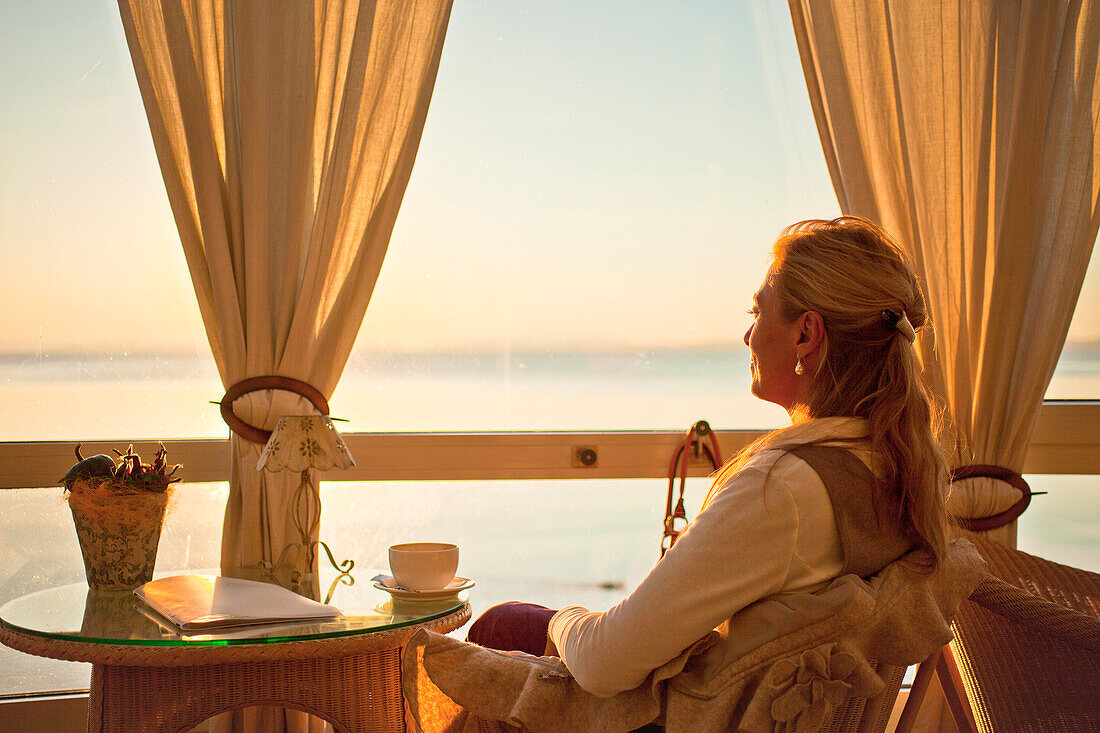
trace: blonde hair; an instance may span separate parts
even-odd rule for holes
[[[806,220],[788,227],[774,244],[774,261],[767,278],[777,297],[782,317],[789,322],[808,311],[820,313],[825,327],[806,402],[796,408],[810,418],[849,416],[866,418],[876,471],[884,490],[898,491],[902,527],[911,527],[918,545],[930,550],[934,568],[946,553],[948,521],[944,500],[947,475],[945,456],[939,440],[942,416],[921,378],[921,368],[913,345],[894,317],[904,315],[917,333],[930,326],[925,299],[907,255],[885,231],[866,219],[849,216],[830,220]],[[716,483],[724,480],[757,453],[781,445],[786,431],[780,430],[750,445],[719,472]]]

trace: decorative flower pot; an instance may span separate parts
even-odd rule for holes
[[[105,485],[112,481],[94,479],[75,482],[68,499],[82,554],[89,588],[101,590],[122,590],[135,588],[151,580],[167,501],[167,493],[161,492],[115,493]]]

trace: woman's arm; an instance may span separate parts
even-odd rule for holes
[[[767,468],[749,467],[737,474],[718,493],[632,594],[607,612],[597,613],[575,606],[562,609],[552,618],[548,634],[581,687],[598,696],[607,697],[640,685],[652,670],[667,662],[745,606],[784,587],[798,538],[799,514],[782,470],[776,466],[764,486]]]

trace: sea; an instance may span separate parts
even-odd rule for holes
[[[339,560],[354,557],[361,583],[386,565],[386,547],[397,542],[430,539],[460,544],[460,574],[478,583],[469,595],[476,612],[503,600],[521,599],[555,607],[573,603],[604,610],[622,598],[642,579],[657,559],[666,480],[427,481],[421,482],[324,482],[321,534]],[[544,431],[683,430],[700,418],[721,429],[780,427],[786,413],[749,395],[748,356],[743,347],[673,350],[390,354],[354,353],[329,404],[343,431]],[[216,403],[224,393],[209,355],[135,354],[55,355],[0,355],[0,441],[112,440],[139,439],[226,437]],[[83,572],[71,518],[57,487],[0,490],[0,604],[35,590],[83,580]],[[1100,476],[1038,475],[1026,477],[1039,495],[1019,523],[1018,544],[1022,549],[1076,566],[1100,572]],[[157,571],[216,568],[227,484],[181,484],[170,507],[158,554]],[[35,658],[0,648],[0,697],[87,689],[87,665]],[[1047,393],[1049,399],[1100,399],[1100,344],[1066,348]],[[697,511],[706,488],[706,479],[693,479],[686,490],[689,517]]]

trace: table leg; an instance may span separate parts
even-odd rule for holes
[[[93,665],[88,729],[94,733],[174,733],[186,731],[215,714],[252,705],[274,705],[301,710],[326,719],[341,733],[403,732],[405,728],[403,700],[400,687],[400,648],[342,657],[302,660],[262,661],[183,667],[153,667]]]
[[[103,688],[102,665],[93,664],[92,668],[89,695],[89,702],[87,718],[87,727],[88,733],[102,733],[102,700]]]

